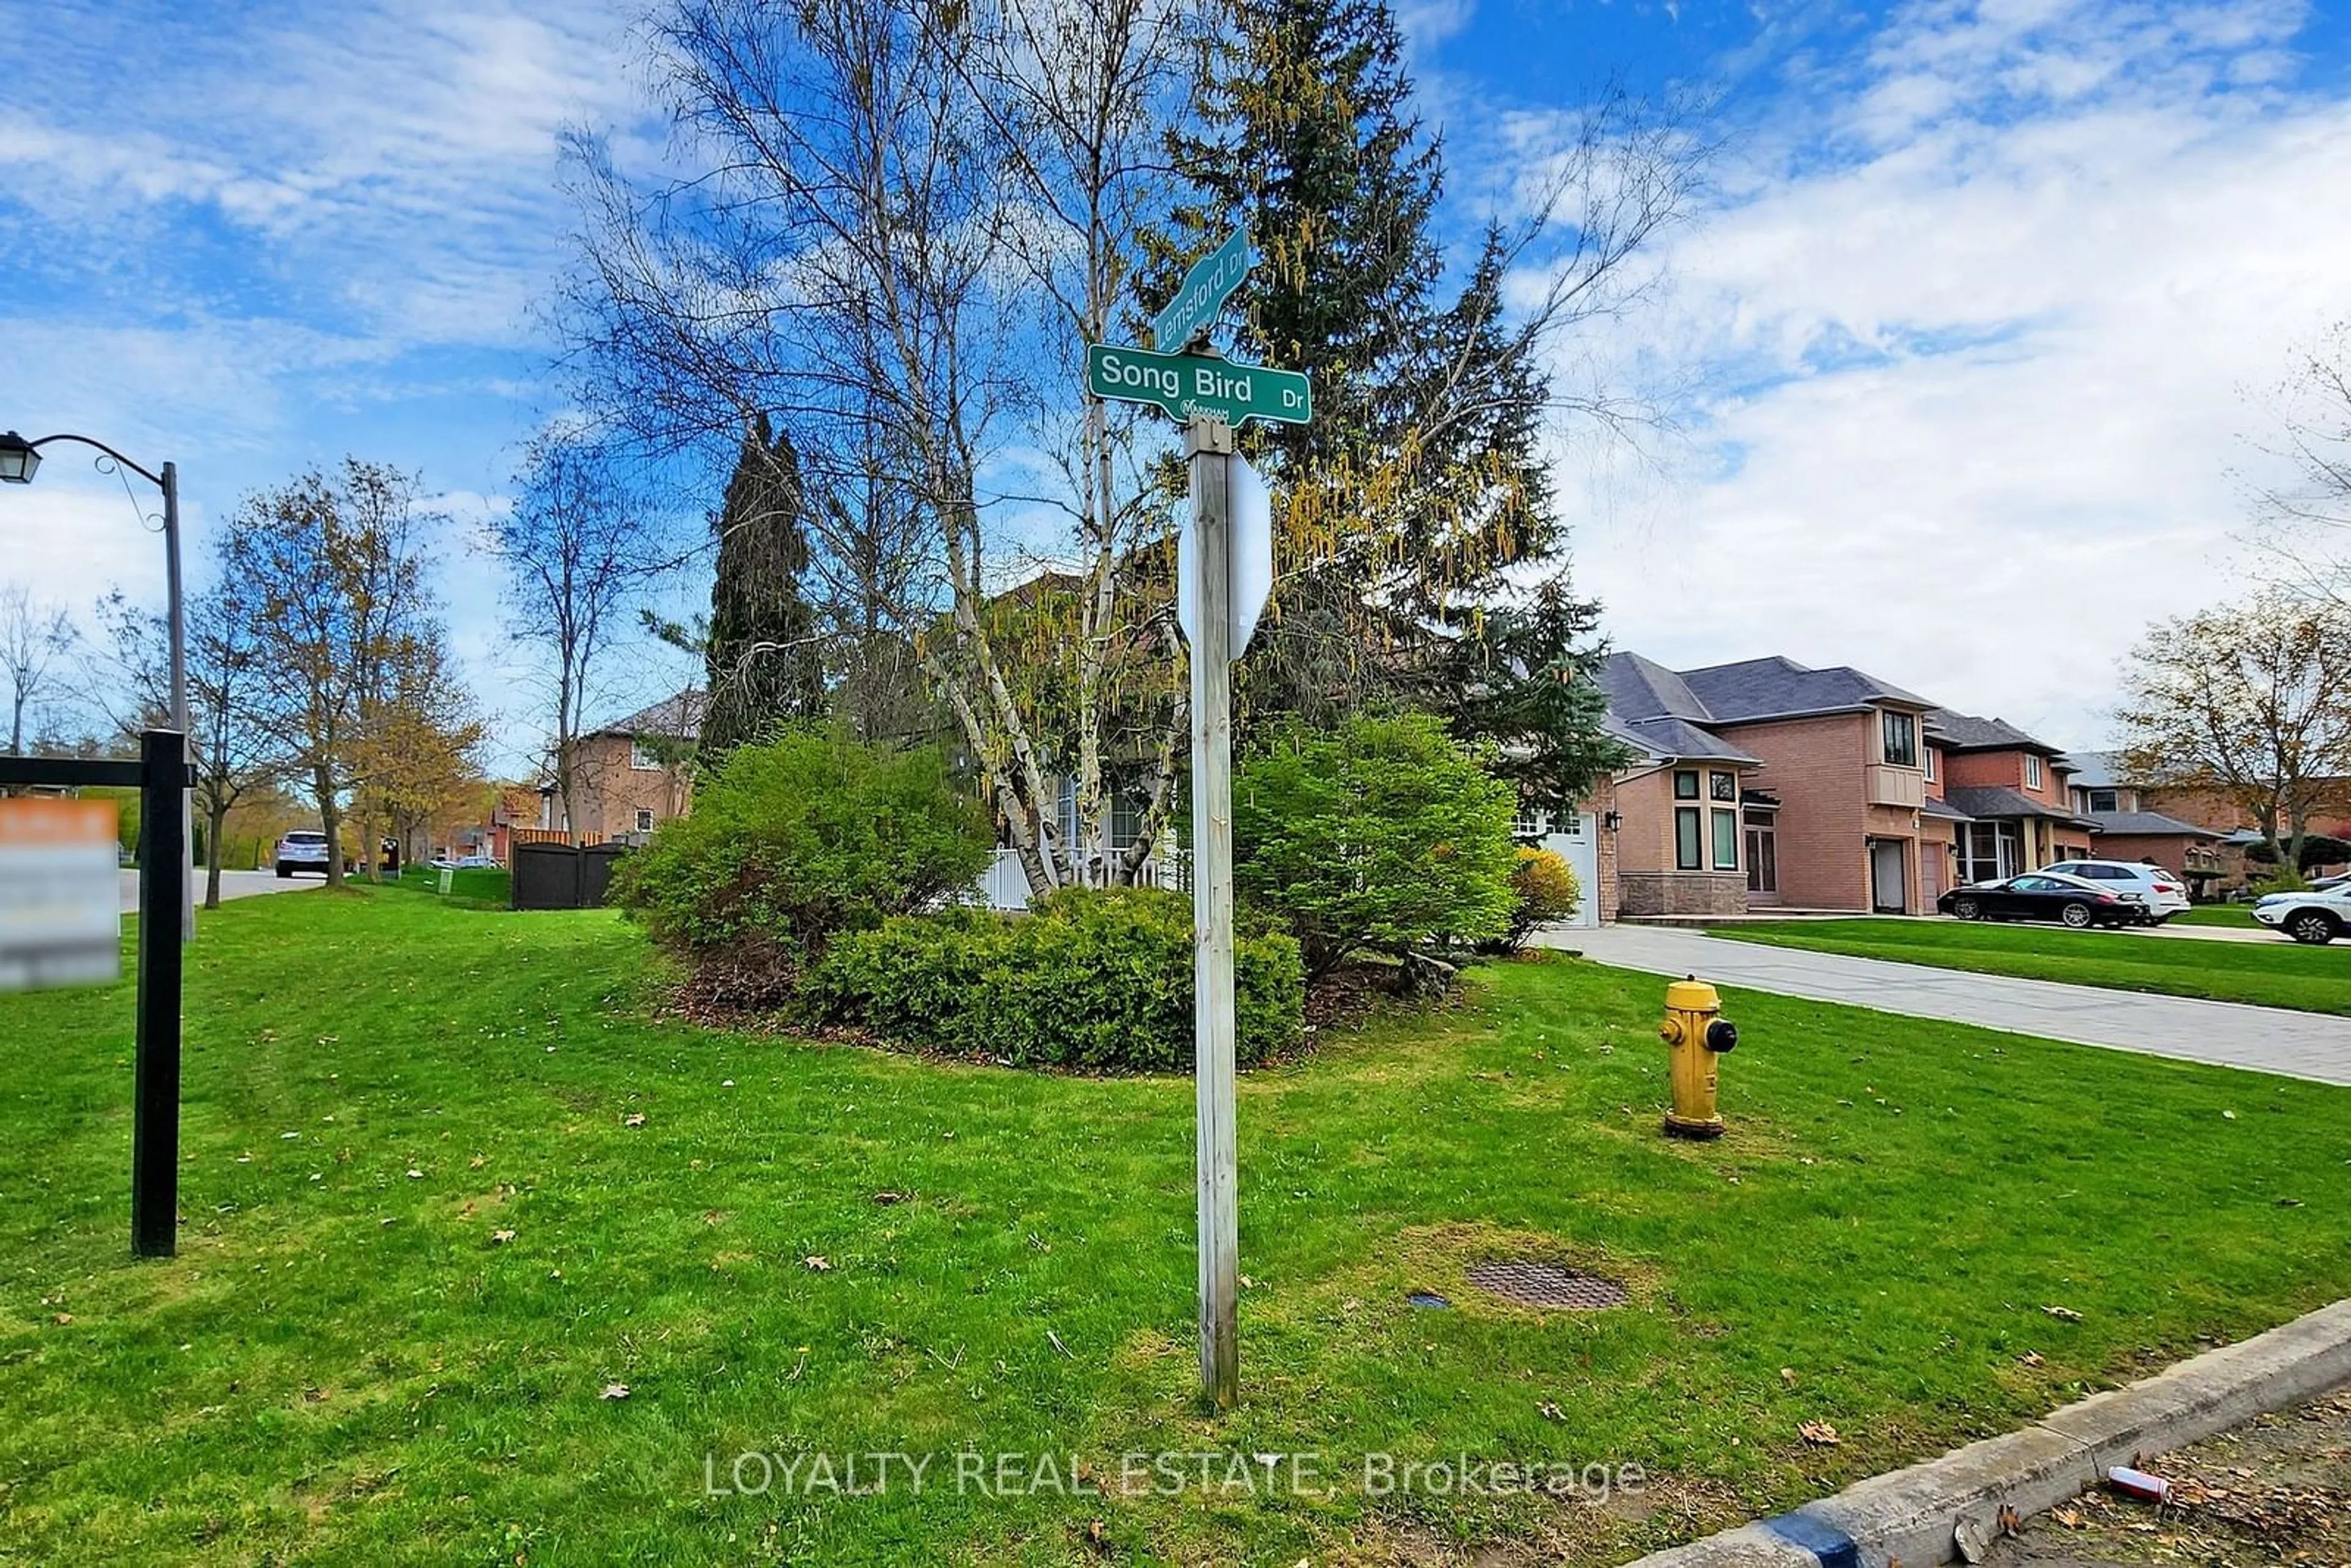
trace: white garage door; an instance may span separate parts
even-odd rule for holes
[[[1555,819],[1550,825],[1555,830],[1542,836],[1541,846],[1560,855],[1574,873],[1581,894],[1575,913],[1563,924],[1577,927],[1591,927],[1598,925],[1597,826],[1595,814],[1583,813]]]

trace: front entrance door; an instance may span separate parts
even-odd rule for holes
[[[1871,848],[1871,873],[1874,909],[1878,913],[1901,914],[1907,910],[1905,844],[1900,841],[1880,840],[1873,841]]]

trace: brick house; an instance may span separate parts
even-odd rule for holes
[[[1925,717],[1929,819],[1940,824],[1949,869],[1940,887],[2000,879],[2069,859],[2110,858],[2094,845],[2097,824],[2075,808],[2068,779],[2078,768],[2060,749],[1999,718],[1981,718],[1938,707]]]
[[[687,813],[691,803],[690,752],[697,737],[704,706],[704,693],[690,688],[576,739],[572,761],[578,821],[564,821],[561,800],[550,783],[541,788],[541,827],[591,842],[650,831],[662,821]]]
[[[2217,897],[2223,888],[2240,886],[2272,868],[2246,861],[2245,849],[2261,841],[2252,814],[2225,792],[2208,789],[2149,785],[2128,780],[2110,753],[2083,753],[2084,770],[2074,780],[2078,803],[2088,816],[2107,825],[2100,853],[2109,859],[2151,860],[2189,878],[2196,897]],[[2311,832],[2351,841],[2351,779],[2338,780],[2334,795],[2346,804],[2313,812],[2307,825]]]
[[[1618,653],[1603,668],[1612,720],[1646,746],[1644,762],[1616,779],[1623,913],[1740,913],[1752,906],[1905,913],[1931,909],[1950,838],[1947,827],[1921,825],[1927,797],[1923,718],[1936,705],[1849,666],[1815,670],[1777,656],[1677,672],[1631,653]],[[1930,862],[1921,877],[1921,842]]]

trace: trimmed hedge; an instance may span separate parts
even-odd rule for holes
[[[1188,1072],[1194,1057],[1194,951],[1189,900],[1161,889],[1062,890],[1019,916],[966,910],[893,917],[875,928],[838,936],[802,988],[801,1000],[822,1021],[862,1025],[900,1043],[1011,1062],[1093,1072]],[[1237,1061],[1249,1066],[1295,1044],[1302,1035],[1303,980],[1298,944],[1284,934],[1240,936],[1236,952]]]

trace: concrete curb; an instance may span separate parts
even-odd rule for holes
[[[1974,1546],[1995,1538],[2003,1509],[2021,1517],[2037,1513],[2099,1482],[2109,1467],[2191,1444],[2260,1414],[2293,1405],[2351,1380],[2351,1298],[2247,1341],[2203,1354],[2142,1381],[2068,1406],[2014,1433],[1984,1440],[1907,1469],[1870,1479],[1793,1511],[1639,1559],[1631,1568],[1919,1568],[1960,1556],[1962,1538]]]

